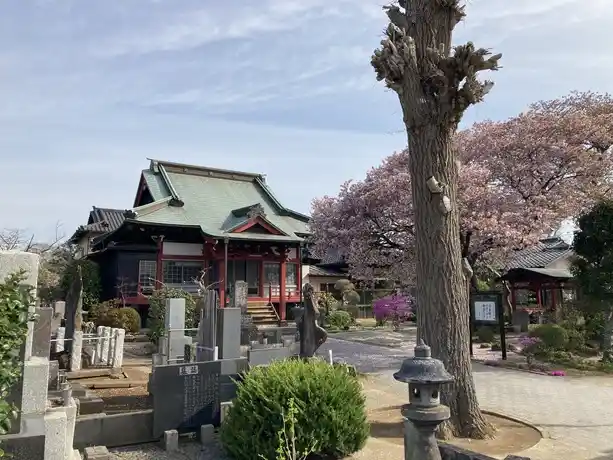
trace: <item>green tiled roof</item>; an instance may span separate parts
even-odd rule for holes
[[[154,201],[158,201],[171,195],[161,175],[154,173],[148,169],[142,171],[143,177],[148,188],[154,200]]]
[[[233,239],[252,239],[278,241],[303,241],[297,234],[309,232],[307,226],[308,217],[283,207],[264,183],[261,175],[228,171],[162,162],[152,161],[151,168],[144,173],[145,180],[156,202],[133,210],[137,213],[136,220],[141,222],[188,226],[200,226],[204,233],[214,237],[229,237]],[[244,216],[237,216],[231,211],[252,206],[260,204],[265,212],[264,219],[287,235],[276,235],[241,233],[230,233],[231,230],[248,219]],[[168,199],[172,193],[174,200]]]

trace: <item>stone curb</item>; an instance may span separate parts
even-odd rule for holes
[[[131,388],[136,387],[147,386],[148,382],[146,381],[98,381],[100,382],[93,381],[88,382],[82,382],[81,384],[84,388],[93,389],[108,389]]]
[[[480,410],[482,413],[494,416],[524,425],[530,428],[534,429],[541,435],[541,439],[551,439],[550,435],[546,430],[523,419],[511,416],[494,411],[485,409]],[[538,445],[542,441],[538,441],[535,445],[530,447],[529,449],[533,448]]]

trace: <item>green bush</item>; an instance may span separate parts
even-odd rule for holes
[[[327,323],[329,327],[334,327],[340,329],[344,329],[349,328],[352,323],[352,319],[349,313],[345,311],[341,310],[336,310],[328,315],[327,319]]]
[[[555,324],[543,324],[537,326],[530,331],[530,336],[537,337],[540,339],[545,347],[554,350],[565,350],[569,341],[569,335],[568,331],[559,325]]]
[[[351,324],[355,324],[357,319],[359,315],[359,307],[356,305],[348,304],[343,307],[343,310],[349,314],[351,319]]]
[[[91,306],[87,312],[87,320],[93,322],[97,326],[104,325],[99,323],[99,319],[105,315],[108,311],[112,309],[116,309],[122,307],[122,302],[118,299],[114,299],[106,301]]]
[[[155,344],[157,344],[164,331],[165,311],[165,307],[166,299],[181,298],[185,298],[185,328],[195,328],[197,324],[198,320],[196,312],[196,301],[192,295],[184,290],[172,288],[164,288],[159,290],[155,290],[149,298],[150,305],[149,309],[147,325],[149,329],[148,337]]]
[[[566,350],[571,351],[579,351],[583,350],[586,346],[585,334],[577,329],[571,329],[565,328],[568,334],[568,338],[566,346]]]
[[[297,452],[303,452],[315,446],[313,453],[322,457],[341,458],[361,450],[370,434],[361,383],[344,369],[334,367],[319,359],[304,360],[290,359],[276,362],[267,367],[257,367],[249,371],[238,386],[237,395],[221,428],[221,441],[228,454],[236,460],[277,459],[278,432],[284,429],[284,417],[289,409],[289,402],[293,401],[297,410],[295,414],[295,444]]]
[[[135,333],[139,331],[141,322],[140,315],[134,308],[128,307],[122,307],[118,308],[112,308],[105,311],[102,315],[97,318],[96,326],[107,326],[115,328],[121,328],[130,333]]]
[[[486,326],[482,326],[477,329],[476,334],[477,337],[480,342],[490,343],[494,341],[495,336],[494,332],[491,327]]]
[[[7,433],[17,415],[18,409],[7,401],[12,387],[19,382],[22,366],[20,359],[19,349],[25,341],[27,333],[27,320],[34,319],[29,316],[28,309],[35,301],[32,291],[23,288],[22,284],[25,279],[25,272],[20,272],[9,276],[4,280],[0,280],[0,335],[1,339],[0,356],[0,435]],[[5,452],[0,447],[0,457],[5,457]]]

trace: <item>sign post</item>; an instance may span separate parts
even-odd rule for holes
[[[488,325],[492,326],[498,323],[501,343],[502,359],[506,361],[507,357],[506,340],[504,320],[504,314],[502,306],[502,294],[494,291],[473,293],[471,297],[471,317],[475,325]],[[472,345],[472,335],[471,337],[471,347]]]

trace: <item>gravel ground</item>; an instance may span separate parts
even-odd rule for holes
[[[217,442],[204,446],[194,441],[185,441],[180,443],[180,450],[176,452],[167,452],[162,448],[155,444],[142,445],[123,448],[110,449],[110,452],[115,455],[116,460],[230,460],[223,452]]]

